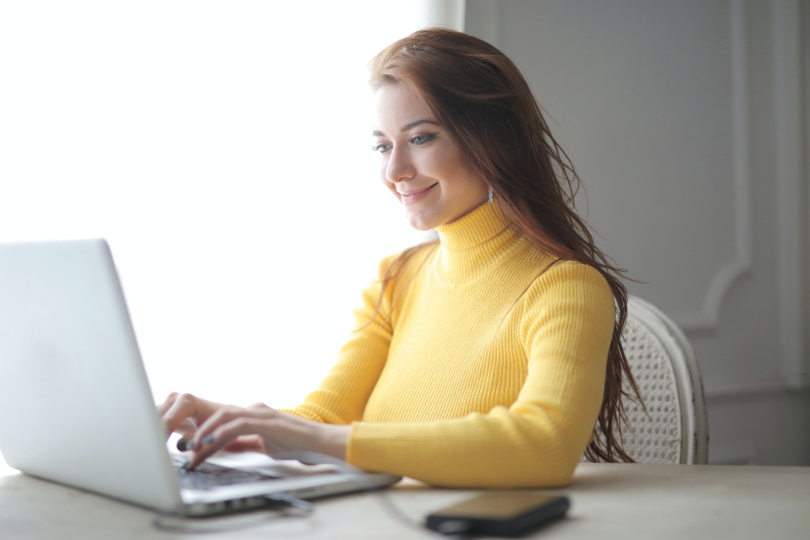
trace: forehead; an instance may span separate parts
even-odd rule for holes
[[[418,119],[436,120],[426,101],[409,85],[401,83],[385,83],[378,88],[375,95],[375,129],[391,135],[399,132],[402,127]]]

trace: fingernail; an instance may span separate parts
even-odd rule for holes
[[[186,470],[186,469],[190,462],[190,459],[186,459],[180,466],[179,469],[182,470]]]
[[[189,451],[194,449],[195,445],[193,441],[185,440],[186,439],[182,439],[178,441],[176,446],[179,451]]]
[[[213,434],[211,434],[207,436],[201,441],[202,446],[203,445],[207,445],[213,443],[215,439]]]

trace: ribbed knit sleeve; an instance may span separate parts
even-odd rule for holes
[[[366,470],[387,472],[418,479],[433,485],[455,487],[549,487],[567,484],[591,436],[602,399],[607,358],[615,317],[614,300],[607,282],[594,268],[572,262],[561,262],[553,265],[532,282],[515,308],[520,335],[514,347],[524,349],[527,365],[523,384],[514,402],[495,405],[490,410],[474,412],[455,418],[418,422],[357,422],[353,424],[347,454],[348,462]]]

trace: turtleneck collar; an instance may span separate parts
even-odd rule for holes
[[[468,250],[484,243],[508,228],[508,224],[496,202],[491,203],[484,203],[452,223],[436,227],[442,247],[452,252]]]
[[[496,202],[492,203],[485,203],[452,223],[437,227],[440,243],[440,247],[436,263],[437,276],[446,283],[459,284],[473,280],[482,275],[509,254],[519,243],[520,236],[507,222]]]

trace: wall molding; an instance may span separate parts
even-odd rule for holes
[[[751,182],[750,162],[748,77],[746,12],[743,0],[729,0],[732,125],[732,145],[734,200],[734,257],[721,266],[709,284],[702,307],[693,311],[672,312],[672,317],[684,331],[711,331],[717,327],[723,302],[733,284],[750,270],[752,263]]]
[[[802,223],[802,192],[801,183],[803,174],[802,157],[803,137],[802,124],[802,82],[803,72],[801,44],[801,9],[798,0],[774,0],[771,4],[773,47],[773,95],[775,142],[775,176],[777,211],[777,238],[779,313],[779,334],[780,356],[784,380],[790,387],[799,388],[807,384],[808,367],[803,356],[803,333],[806,329],[802,301],[803,284],[802,273],[804,249]]]

